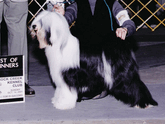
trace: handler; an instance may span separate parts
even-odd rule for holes
[[[120,37],[123,41],[127,37],[132,35],[136,30],[135,24],[132,20],[131,21],[127,12],[120,4],[117,0],[75,0],[77,1],[72,4],[71,4],[64,10],[61,6],[55,5],[54,6],[55,11],[60,13],[65,16],[69,24],[71,24],[75,21],[77,22],[76,23],[72,30],[74,30],[73,33],[80,41],[81,42],[92,42],[96,43],[106,39],[106,41],[111,41],[112,37],[111,36],[112,32],[115,32],[117,37]]]

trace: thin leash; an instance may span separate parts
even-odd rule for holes
[[[110,17],[111,25],[111,30],[114,31],[113,28],[113,27],[112,14],[110,8],[107,3],[106,0],[104,0],[104,2],[108,9]]]

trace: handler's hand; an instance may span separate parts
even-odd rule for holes
[[[55,4],[53,9],[52,12],[54,10],[59,13],[63,15],[65,14],[65,12],[63,7],[56,4]]]
[[[116,31],[116,36],[122,39],[123,40],[125,40],[127,32],[127,28],[117,28]]]

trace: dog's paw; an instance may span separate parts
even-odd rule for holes
[[[52,99],[52,103],[53,105],[56,109],[65,110],[71,109],[75,108],[76,104],[76,102],[72,101],[59,100],[55,100],[57,99],[53,97]]]
[[[151,97],[147,97],[149,98],[145,97],[147,98],[141,99],[139,100],[135,106],[135,108],[140,108],[144,109],[149,108],[156,106],[158,106],[158,103]]]
[[[144,109],[151,108],[155,106],[158,106],[158,104],[155,100],[151,99],[150,101],[144,102],[144,100],[141,101],[133,107],[138,108]]]
[[[133,106],[138,109],[145,109],[155,107],[152,105],[146,105],[145,107],[141,107],[138,105]]]
[[[55,108],[62,110],[65,110],[74,108],[76,105],[77,98],[77,94],[76,90],[72,89],[68,90],[70,89],[68,87],[65,87],[61,88],[57,88],[55,91],[54,97],[52,98],[52,102]]]

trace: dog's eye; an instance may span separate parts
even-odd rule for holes
[[[32,28],[35,29],[36,27],[36,25],[32,25]]]

